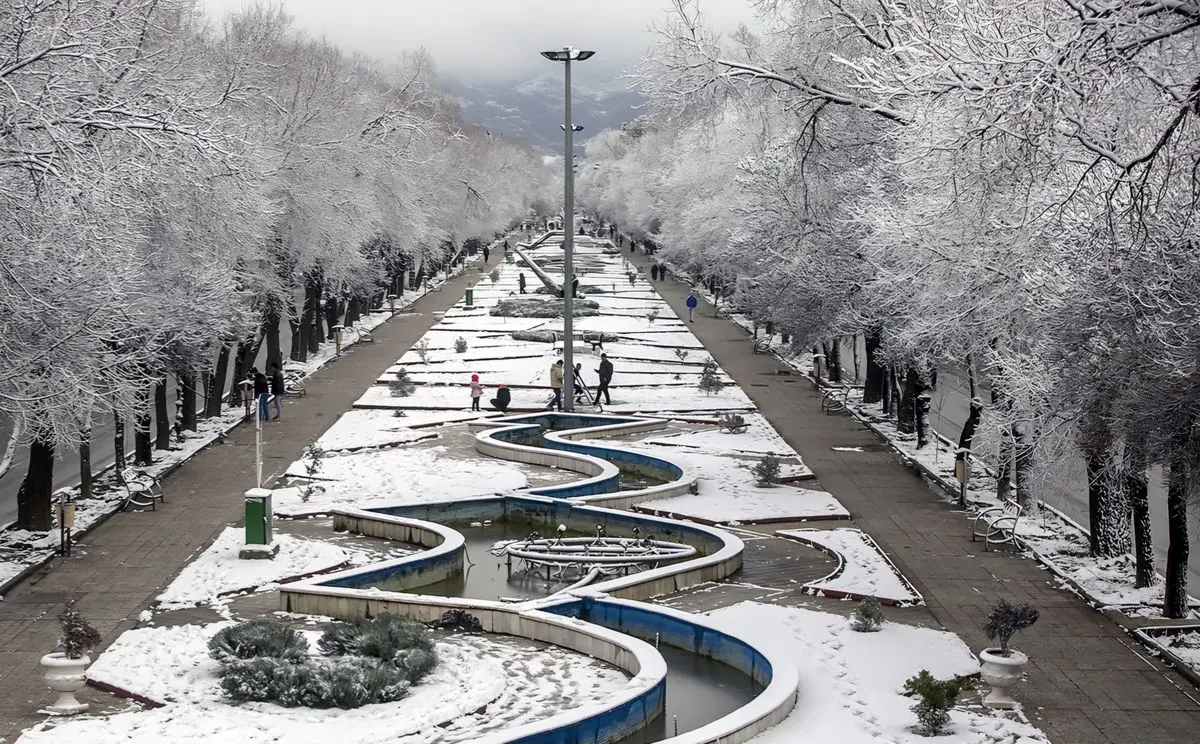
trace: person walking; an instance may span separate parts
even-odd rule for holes
[[[471,374],[470,390],[472,402],[471,407],[471,411],[480,411],[480,400],[483,394],[483,387],[480,382],[478,374]]]
[[[484,262],[484,264],[488,264],[490,257],[490,251],[489,247],[485,245],[482,250]]]
[[[255,367],[251,371],[253,382],[253,390],[257,405],[259,421],[265,422],[269,420],[268,413],[269,391],[269,383],[267,377]]]
[[[490,404],[494,409],[506,414],[511,403],[511,394],[506,385],[502,384],[498,386],[496,397],[490,400]]]
[[[549,410],[557,409],[562,411],[562,397],[564,381],[564,362],[560,359],[550,368],[550,386],[553,392],[553,398],[548,407]]]
[[[688,310],[689,322],[694,323],[694,314],[695,310],[698,305],[698,300],[693,290],[691,290],[687,298],[686,303]]]
[[[272,363],[269,368],[270,374],[270,393],[273,398],[274,409],[275,413],[273,417],[274,421],[280,419],[282,411],[282,402],[285,392],[285,379],[281,369],[278,364]]]
[[[613,366],[606,354],[601,354],[601,362],[597,370],[599,383],[594,396],[596,402],[598,405],[602,393],[605,399],[605,405],[611,405],[611,400],[609,392],[609,387],[613,373]]]
[[[518,274],[518,285],[520,294],[526,294],[526,279],[523,272]]]

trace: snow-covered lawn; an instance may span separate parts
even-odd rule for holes
[[[304,484],[307,479],[306,460],[299,460],[291,464],[285,474],[297,480],[300,487],[279,489],[272,492],[275,512],[292,516],[327,512],[332,507],[367,507],[459,498],[516,490],[528,485],[524,473],[502,461],[480,457],[466,457],[443,446],[418,446],[411,448],[375,450],[322,458],[313,483],[323,488],[305,498]]]
[[[276,533],[275,539],[279,546],[279,553],[272,560],[244,560],[237,557],[244,544],[244,527],[229,527],[220,533],[214,543],[193,559],[158,597],[159,608],[168,610],[218,602],[221,596],[240,591],[251,590],[286,579],[300,577],[335,568],[350,561],[352,555],[329,543]]]
[[[715,524],[732,524],[782,522],[849,518],[849,512],[828,492],[785,486],[762,488],[749,484],[733,489],[724,489],[708,481],[701,481],[699,494],[691,494],[668,499],[643,502],[636,505],[635,510]]]
[[[622,672],[585,656],[554,647],[542,648],[497,636],[457,635],[437,643],[440,662],[435,671],[400,702],[366,706],[353,710],[316,710],[255,703],[234,706],[224,701],[219,688],[218,667],[208,656],[206,643],[222,624],[138,629],[124,633],[88,670],[89,678],[167,704],[162,708],[95,718],[76,719],[50,728],[34,727],[17,741],[27,744],[70,742],[74,744],[182,744],[209,738],[212,742],[318,744],[336,741],[340,744],[435,744],[468,740],[484,732],[543,719],[569,708],[601,703],[630,683]]]
[[[1139,633],[1152,643],[1159,646],[1172,655],[1195,675],[1200,675],[1200,628],[1183,629],[1179,628],[1144,628]]]
[[[839,566],[834,572],[824,578],[806,583],[804,588],[813,592],[836,597],[842,596],[857,599],[872,596],[885,603],[917,604],[922,602],[921,596],[899,572],[870,536],[861,530],[849,528],[781,530],[775,534],[818,546],[839,557]]]
[[[700,413],[730,411],[750,411],[755,409],[755,405],[738,387],[730,385],[718,393],[709,395],[695,387],[665,387],[649,386],[621,388],[614,391],[612,406],[604,407],[612,413],[643,413],[651,415],[661,412],[693,412]]]
[[[964,643],[951,633],[887,622],[878,633],[853,632],[846,617],[822,612],[746,602],[715,611],[710,616],[718,627],[743,634],[751,628],[756,643],[773,646],[799,666],[800,685],[798,701],[791,715],[779,725],[751,740],[756,744],[796,744],[804,742],[824,742],[846,744],[1049,744],[1044,734],[1011,714],[998,714],[962,704],[953,711],[949,733],[932,739],[911,731],[917,720],[910,709],[915,701],[901,694],[904,681],[924,669],[941,679],[978,672],[978,663]],[[962,703],[978,700],[967,692]]]
[[[345,413],[317,439],[314,445],[328,452],[396,446],[438,437],[436,429],[411,429],[406,417],[396,417],[392,411],[380,410],[355,410]]]
[[[781,457],[799,457],[794,449],[786,443],[761,414],[755,413],[742,414],[749,428],[744,432],[733,434],[716,427],[699,431],[652,438],[645,440],[648,444],[670,445],[704,450],[708,452],[728,452],[761,454],[774,454]]]

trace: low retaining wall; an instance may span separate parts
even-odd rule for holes
[[[547,612],[573,617],[649,641],[654,640],[718,661],[739,670],[766,688],[747,705],[702,727],[678,736],[662,740],[659,744],[738,744],[749,740],[783,721],[791,712],[797,702],[799,681],[798,668],[791,661],[760,649],[741,637],[719,630],[705,623],[701,617],[661,607],[626,601],[597,598],[584,591],[578,599],[542,607]]]
[[[380,581],[400,581],[407,588],[416,588],[440,582],[462,573],[465,553],[465,539],[458,531],[433,522],[395,517],[385,514],[360,510],[339,509],[333,511],[335,530],[417,545],[427,549],[415,555],[384,561],[323,576],[318,583],[330,587],[354,587]],[[281,592],[281,605],[288,600]]]
[[[569,649],[601,660],[625,671],[633,677],[626,689],[599,713],[594,706],[571,710],[546,719],[473,739],[478,744],[577,744],[581,742],[604,744],[618,741],[646,727],[664,711],[667,667],[661,655],[647,643],[604,627],[555,614],[511,605],[453,598],[423,597],[385,592],[373,594],[329,587],[307,586],[293,596],[290,611],[327,616],[345,620],[387,612],[427,623],[438,620],[446,610],[466,610],[479,618],[485,632],[521,637]]]

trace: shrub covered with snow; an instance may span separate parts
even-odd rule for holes
[[[75,600],[71,600],[66,603],[64,611],[57,617],[61,630],[58,645],[67,659],[78,659],[99,645],[102,639],[100,633],[77,611]]]
[[[885,619],[880,601],[875,597],[871,596],[866,598],[860,603],[853,616],[851,626],[855,632],[876,632],[881,629]]]
[[[908,679],[904,686],[905,694],[919,698],[912,708],[917,717],[922,733],[928,736],[939,736],[950,721],[950,712],[957,703],[960,694],[973,686],[973,682],[969,677],[959,676],[946,680],[935,679],[926,669]]]
[[[444,613],[436,624],[439,629],[475,633],[483,632],[482,624],[478,617],[463,610],[449,610]]]
[[[454,344],[454,348],[456,352],[461,354],[466,352],[468,348],[468,342],[464,337],[460,336],[456,338]]]
[[[415,390],[415,386],[405,369],[401,368],[396,371],[396,379],[389,383],[389,389],[392,397],[406,397],[412,394]]]
[[[534,318],[555,318],[563,315],[564,301],[557,299],[541,299],[526,297],[514,297],[500,300],[489,312],[491,316]],[[599,315],[599,306],[597,301],[577,298],[572,301],[574,317],[584,317]]]
[[[512,333],[511,336],[514,340],[521,341],[544,343],[554,343],[560,334],[552,330],[542,329],[532,329],[530,330],[519,330]]]
[[[780,475],[781,469],[781,462],[779,458],[773,454],[769,453],[750,469],[755,479],[756,484],[760,487],[768,487],[776,484]]]
[[[370,704],[393,702],[404,698],[410,687],[432,672],[438,661],[429,629],[414,622],[386,614],[349,623],[339,621],[330,625],[317,643],[325,657],[311,657],[305,637],[283,622],[268,619],[251,621],[222,629],[209,642],[210,655],[222,665],[221,688],[232,701],[270,702],[287,707],[334,708],[350,709]]]
[[[699,389],[708,395],[718,392],[725,386],[718,375],[716,362],[709,360],[705,362],[698,384]]]

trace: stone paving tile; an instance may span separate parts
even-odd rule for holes
[[[73,597],[107,642],[135,624],[136,617],[178,573],[191,555],[210,543],[222,528],[241,519],[243,492],[254,483],[254,428],[241,425],[230,433],[224,444],[212,446],[194,456],[164,481],[167,502],[154,511],[116,514],[86,537],[71,557],[57,559],[11,591],[0,604],[0,739],[15,740],[22,730],[44,719],[35,711],[53,700],[43,681],[38,660],[54,648],[59,630],[55,619],[66,599]],[[264,480],[269,483],[330,425],[393,362],[434,323],[433,312],[451,307],[481,275],[472,269],[373,332],[375,343],[352,346],[343,357],[318,370],[308,381],[306,397],[285,402],[283,418],[264,427]],[[88,690],[85,698],[113,706],[110,695]],[[502,260],[496,251],[491,263]]]
[[[1034,602],[1042,613],[1040,622],[1017,638],[1014,645],[1030,652],[1033,659],[1027,682],[1015,692],[1030,716],[1057,744],[1178,744],[1200,742],[1200,693],[1173,670],[1149,656],[1114,623],[1053,583],[1053,577],[1032,561],[1001,552],[985,553],[980,544],[970,542],[969,522],[863,425],[848,415],[821,413],[819,396],[811,385],[788,384],[773,373],[780,363],[770,356],[753,354],[747,335],[713,315],[712,308],[702,302],[691,328],[725,371],[735,379],[817,476],[822,488],[834,494],[850,511],[857,525],[868,532],[927,599],[927,618],[958,634],[977,652],[988,644],[978,625],[993,602],[1002,597]],[[654,284],[675,312],[682,312],[688,285],[669,279]],[[863,452],[834,452],[833,446],[863,447]],[[648,261],[640,255],[632,258],[648,274]]]

